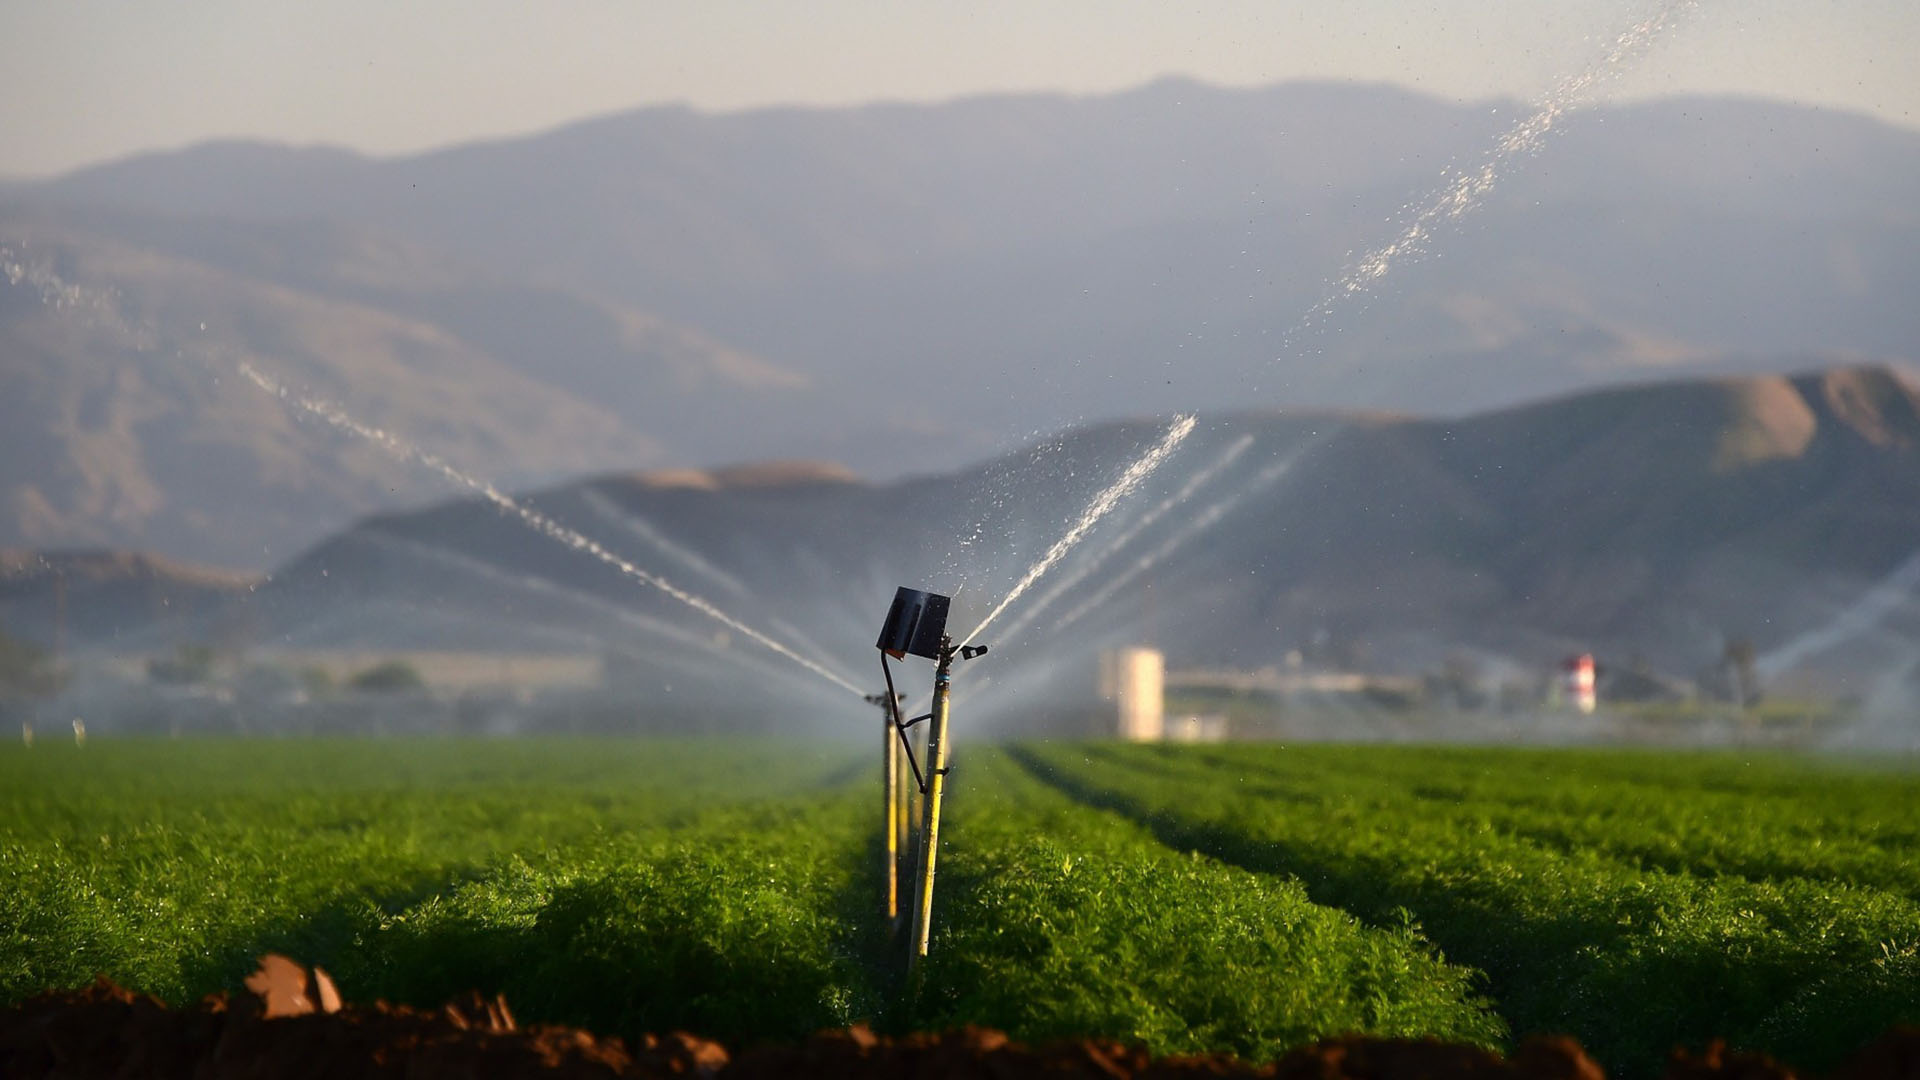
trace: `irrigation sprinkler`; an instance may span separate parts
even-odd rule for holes
[[[895,726],[902,695],[890,692],[865,695],[864,700],[882,710],[883,801],[885,826],[883,860],[884,894],[884,912],[891,928],[899,919],[898,889],[899,881],[899,851],[903,845],[907,813],[903,801],[905,789],[901,781],[901,742],[895,736]]]
[[[945,627],[951,600],[943,595],[899,587],[877,640],[892,725],[922,798],[922,822],[918,838],[919,848],[915,868],[915,889],[908,957],[909,982],[917,977],[919,960],[928,950],[940,814],[947,764],[947,732],[951,667],[955,659],[967,660],[987,653],[987,646],[955,645]],[[936,665],[931,712],[908,720],[901,720],[888,657],[903,660],[908,654],[934,660]],[[908,729],[923,721],[931,721],[925,746],[926,766],[923,772],[907,737]],[[897,824],[889,820],[889,836]]]

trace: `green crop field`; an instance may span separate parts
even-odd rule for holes
[[[1227,1050],[1258,1060],[1320,1035],[1357,1031],[1502,1045],[1531,1032],[1572,1032],[1622,1075],[1651,1074],[1670,1046],[1722,1036],[1819,1070],[1896,1022],[1920,1023],[1920,777],[1907,762],[1848,762],[1739,754],[1254,745],[1179,747],[1076,743],[960,747],[948,794],[933,944],[920,993],[910,994],[879,914],[877,764],[865,748],[770,741],[107,742],[0,749],[0,1002],[104,975],[176,1003],[237,985],[262,951],[327,966],[349,997],[435,1004],[470,989],[505,993],[523,1019],[565,1021],[616,1034],[682,1028],[732,1039],[781,1038],[864,1019],[892,1030],[982,1023],[1031,1039],[1096,1034],[1142,1042],[1159,1051]]]

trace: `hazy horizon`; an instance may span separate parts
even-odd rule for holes
[[[873,108],[937,108],[1000,100],[1059,98],[1082,102],[1146,91],[1160,85],[1183,82],[1223,92],[1271,90],[1297,86],[1340,86],[1401,91],[1460,106],[1520,109],[1528,103],[1512,95],[1498,94],[1452,99],[1387,80],[1307,78],[1285,79],[1263,84],[1231,85],[1180,73],[1168,73],[1110,91],[1028,90],[986,90],[927,100],[878,99],[852,103],[779,103],[709,108],[682,101],[653,102],[575,117],[522,131],[493,133],[400,149],[372,149],[331,141],[293,141],[269,135],[215,135],[173,144],[142,147],[49,173],[0,173],[0,182],[19,184],[48,182],[145,157],[184,153],[199,147],[226,145],[273,147],[296,151],[340,152],[373,161],[401,161],[469,147],[532,138],[651,111],[684,111],[702,118],[719,119],[791,113],[822,113]],[[1584,106],[1656,104],[1664,100],[1706,99],[1819,108],[1761,93],[1688,91],[1631,98],[1601,98]],[[1895,128],[1920,131],[1920,125],[1900,125],[1870,110],[1840,107],[1830,110],[1885,124]]]
[[[1176,76],[1228,88],[1306,81],[1388,83],[1456,102],[1537,98],[1629,22],[1655,7],[1645,2],[1560,5],[1544,12],[1523,3],[1418,5],[1390,0],[1332,10],[1236,3],[1187,14],[1160,7],[1122,11],[1067,3],[1038,10],[925,7],[903,16],[853,0],[792,10],[758,4],[605,9],[426,4],[396,10],[356,1],[317,11],[283,5],[210,3],[187,9],[132,9],[89,3],[10,10],[0,17],[0,61],[35,93],[0,102],[0,175],[16,181],[46,177],[144,152],[228,139],[339,147],[374,156],[392,156],[539,131],[650,106],[683,105],[711,114],[779,107],[943,102],[1008,93],[1104,94]],[[1734,9],[1702,3],[1641,64],[1594,95],[1603,102],[1692,94],[1728,94],[1864,113],[1896,126],[1920,130],[1920,87],[1906,60],[1920,50],[1920,10],[1881,0],[1847,0],[1815,19],[1798,6],[1769,0]]]

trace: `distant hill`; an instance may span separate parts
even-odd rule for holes
[[[109,550],[36,552],[0,549],[0,633],[15,634],[48,649],[69,645],[112,648],[123,636],[151,638],[157,628],[189,628],[197,638],[221,640],[244,634],[244,627],[232,619],[244,606],[243,600],[263,579],[259,576],[176,562],[139,553]]]
[[[1453,421],[1318,413],[1210,414],[1166,466],[983,635],[1003,702],[1056,688],[1106,646],[1155,642],[1178,664],[1265,666],[1296,650],[1313,661],[1391,672],[1429,671],[1451,659],[1539,672],[1576,650],[1690,679],[1717,663],[1736,639],[1767,655],[1822,629],[1845,628],[1796,661],[1828,693],[1867,695],[1877,674],[1908,664],[1920,639],[1920,597],[1903,595],[1865,619],[1854,611],[1881,580],[1898,581],[1920,549],[1920,391],[1882,368],[1850,368],[1810,374],[1654,384],[1595,392]],[[877,679],[872,640],[896,584],[955,592],[955,628],[970,628],[1164,425],[1146,420],[1088,427],[965,470],[886,484],[859,483],[834,470],[788,465],[754,475],[614,474],[535,492],[529,505],[864,685]],[[828,684],[651,588],[545,538],[477,501],[373,518],[290,561],[248,597],[244,618],[258,644],[308,648],[483,648],[614,655],[642,699],[669,693],[677,704],[734,702],[744,688],[785,687],[804,701],[837,702]]]
[[[1849,114],[1758,101],[1692,98],[1583,110],[1540,155],[1512,162],[1480,211],[1317,330],[1285,336],[1354,254],[1385,241],[1452,169],[1474,167],[1523,106],[1510,102],[1455,104],[1387,87],[1306,83],[1232,90],[1173,79],[1116,95],[1002,95],[943,104],[710,113],[650,108],[528,136],[385,160],[325,149],[221,143],[138,157],[0,193],[0,246],[103,297],[118,323],[51,307],[30,283],[0,280],[0,545],[129,546],[238,566],[266,567],[357,516],[440,497],[444,490],[207,375],[241,356],[489,479],[523,485],[585,470],[715,466],[776,457],[837,461],[874,480],[950,471],[1073,425],[1187,409],[1368,408],[1458,416],[1614,383],[1863,364],[1915,365],[1920,331],[1920,135]]]
[[[445,267],[407,246],[340,229],[300,230],[298,272],[276,273],[229,250],[220,265],[116,238],[139,230],[125,224],[104,232],[70,224],[71,214],[0,213],[0,229],[14,235],[14,260],[82,285],[74,299],[43,283],[0,283],[0,545],[136,547],[235,566],[268,567],[333,527],[376,508],[440,498],[447,490],[424,475],[283,406],[236,376],[237,364],[247,360],[293,389],[338,402],[362,422],[385,427],[490,479],[524,484],[577,471],[672,462],[658,441],[639,434],[608,406],[637,391],[686,408],[713,381],[790,387],[798,382],[657,320],[559,291],[498,284]],[[532,339],[557,321],[574,337],[599,326],[602,351],[578,350],[568,386],[519,354],[506,359],[471,340],[488,337],[470,327],[492,321]],[[378,304],[354,298],[355,290],[378,295]]]
[[[1391,275],[1372,298],[1284,350],[1281,338],[1355,253],[1383,243],[1453,168],[1474,168],[1525,106],[1510,101],[1459,105],[1384,86],[1300,83],[1240,90],[1172,80],[1103,96],[1006,95],[939,104],[705,114],[681,108],[649,108],[531,135],[393,159],[256,144],[216,143],[92,168],[15,195],[18,200],[80,208],[129,241],[448,323],[466,342],[570,390],[587,390],[689,465],[792,455],[842,460],[875,477],[952,466],[1070,423],[1192,407],[1372,407],[1465,413],[1604,383],[1689,373],[1749,373],[1859,359],[1915,360],[1920,282],[1920,134],[1844,113],[1750,100],[1687,98],[1577,112],[1541,155],[1512,162],[1478,213],[1437,240],[1436,259]],[[650,314],[754,364],[806,381],[772,409],[711,394],[690,410],[654,409],[646,363],[606,347],[608,317],[595,304]],[[402,272],[361,280],[326,270],[331,228],[346,227],[557,296],[423,298]]]

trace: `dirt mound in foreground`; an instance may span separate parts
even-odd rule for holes
[[[518,1027],[504,1000],[475,997],[434,1011],[385,1004],[345,1006],[323,971],[309,972],[284,958],[270,956],[247,982],[250,995],[211,997],[180,1011],[102,980],[85,990],[51,993],[0,1012],[0,1077],[141,1078],[192,1080],[290,1080],[294,1078],[361,1077],[430,1080],[479,1077],[600,1078],[716,1077],[739,1080],[826,1076],[865,1080],[1046,1077],[1050,1080],[1207,1077],[1267,1077],[1276,1080],[1603,1080],[1605,1072],[1570,1039],[1529,1040],[1508,1059],[1475,1048],[1428,1041],[1350,1038],[1321,1041],[1259,1068],[1221,1056],[1153,1058],[1141,1049],[1099,1039],[1027,1047],[985,1028],[884,1039],[861,1027],[821,1033],[798,1045],[759,1047],[732,1056],[720,1044],[682,1033],[643,1036],[638,1045],[561,1026]],[[1717,1044],[1698,1056],[1675,1052],[1666,1080],[1789,1080],[1796,1072],[1761,1056],[1730,1053]],[[1833,1080],[1920,1080],[1920,1030],[1893,1031],[1833,1075]]]

